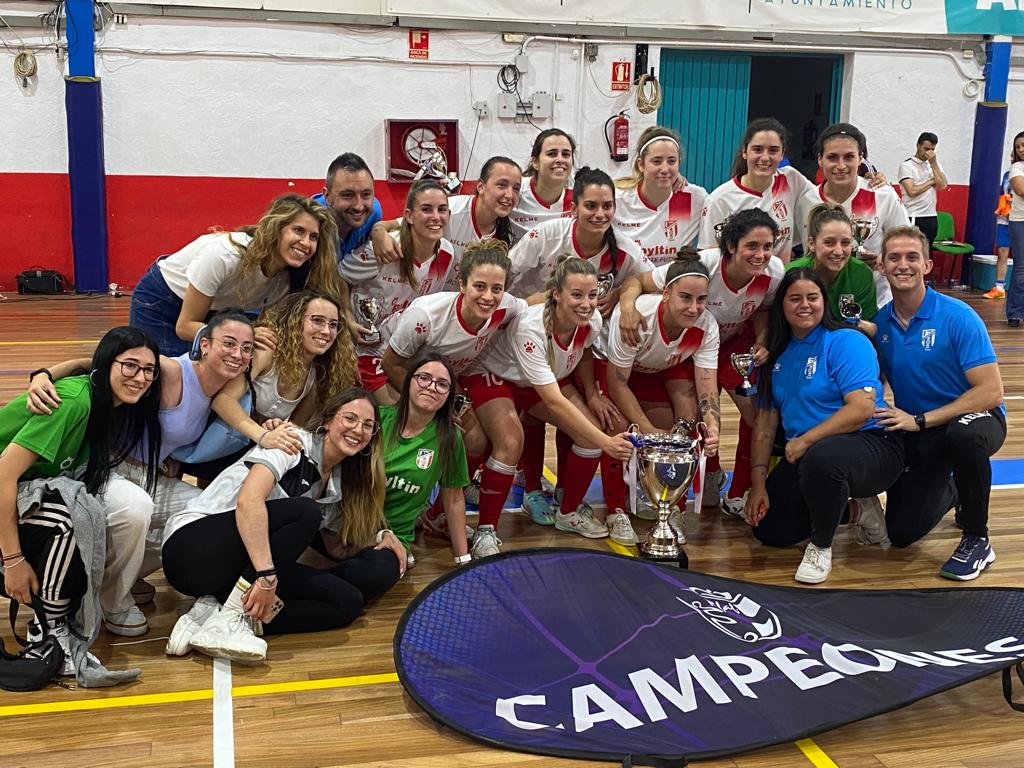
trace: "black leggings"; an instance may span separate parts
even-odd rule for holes
[[[267,501],[268,536],[279,583],[277,593],[286,605],[272,621],[263,625],[265,634],[278,634],[321,630],[344,626],[361,614],[364,602],[386,591],[398,578],[398,559],[388,551],[365,550],[327,571],[320,571],[295,562],[316,537],[322,519],[320,505],[308,497]],[[178,591],[191,596],[213,595],[222,603],[227,599],[240,575],[251,583],[255,578],[255,571],[237,528],[236,512],[209,515],[191,523],[173,533],[163,547],[163,569],[168,582]]]
[[[904,452],[900,436],[879,431],[863,431],[827,437],[814,444],[796,464],[791,464],[783,458],[767,477],[766,487],[769,498],[769,511],[753,532],[757,539],[770,546],[790,546],[809,538],[818,547],[830,547],[849,498],[871,496],[886,490],[899,478],[903,468]]]
[[[991,486],[991,465],[989,459],[1003,445],[1007,430],[1005,418],[999,409],[963,415],[946,424],[905,435],[906,470],[887,495],[886,522],[892,544],[899,547],[907,546],[925,536],[951,508],[960,503],[958,518],[966,533],[983,537],[988,535],[988,511]]]

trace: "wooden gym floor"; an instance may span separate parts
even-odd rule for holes
[[[200,656],[165,658],[164,641],[185,601],[168,587],[159,572],[150,579],[158,587],[155,602],[145,608],[152,630],[137,642],[102,633],[93,649],[110,668],[141,667],[144,673],[137,683],[104,690],[66,690],[54,686],[29,694],[0,693],[0,766],[190,766],[194,765],[415,767],[466,766],[569,766],[577,762],[496,750],[439,728],[404,693],[393,670],[391,640],[400,614],[415,594],[451,565],[447,544],[437,540],[416,541],[417,567],[364,616],[346,630],[271,639],[268,664],[257,667],[235,667]],[[1003,702],[998,674],[895,711],[806,740],[703,764],[710,767],[775,768],[812,765],[851,768],[1017,768],[1024,764],[1024,721]],[[126,322],[129,299],[108,297],[26,298],[11,296],[0,304],[0,403],[24,389],[27,371],[64,359],[91,354],[94,343],[108,327]],[[992,493],[991,529],[998,560],[975,584],[979,586],[1024,586],[1024,514],[1019,500],[1024,474],[1024,460],[1024,330],[1007,329],[1000,303],[984,302],[977,293],[967,297],[988,323],[999,356],[1006,390],[1011,434],[996,458],[1008,472]],[[859,547],[843,529],[835,542],[835,567],[827,587],[909,588],[951,586],[935,574],[956,545],[960,532],[946,520],[923,542],[904,550]],[[712,514],[690,517],[688,554],[694,570],[788,586],[801,555],[797,548],[779,551],[759,546],[740,522]],[[505,514],[499,530],[505,549],[555,545],[606,549],[609,544],[534,526],[520,514]],[[735,438],[736,411],[726,405],[723,455],[729,467]],[[0,633],[11,647],[10,632],[5,625]]]

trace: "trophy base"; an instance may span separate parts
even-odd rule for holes
[[[640,558],[644,560],[652,563],[674,567],[684,570],[688,569],[688,557],[681,547],[677,553],[672,555],[656,555],[640,550]]]
[[[736,395],[743,397],[753,397],[757,395],[757,387],[753,385],[748,387],[740,385],[733,390]]]

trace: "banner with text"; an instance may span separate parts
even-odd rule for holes
[[[650,761],[710,757],[798,739],[906,705],[917,700],[1017,664],[1024,658],[1024,588],[959,588],[920,590],[820,590],[762,585],[672,569],[609,553],[562,549],[526,550],[489,558],[438,579],[414,599],[401,620],[393,643],[398,674],[408,693],[436,720],[466,735],[502,747],[544,754],[612,760]]]

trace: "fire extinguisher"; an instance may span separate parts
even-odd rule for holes
[[[629,151],[629,120],[626,115],[626,111],[622,111],[612,116],[605,122],[605,134],[611,159],[618,162],[627,161]],[[609,124],[611,124],[611,130],[609,133]]]

